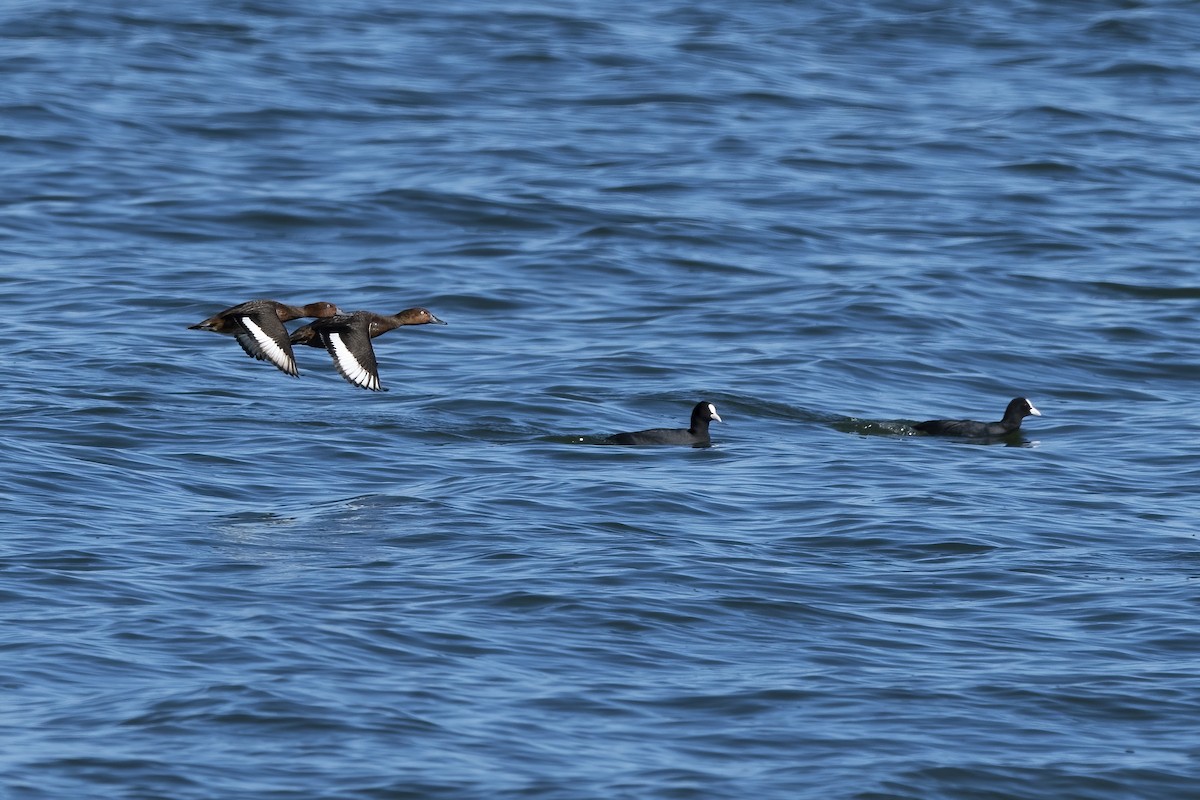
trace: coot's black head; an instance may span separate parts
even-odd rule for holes
[[[709,421],[722,421],[713,404],[707,401],[700,401],[693,409],[691,416],[691,429],[694,433],[698,428],[702,430],[707,429]]]
[[[1013,421],[1018,422],[1028,415],[1041,416],[1041,412],[1032,405],[1029,400],[1023,397],[1014,398],[1007,406],[1003,420],[1012,422]]]

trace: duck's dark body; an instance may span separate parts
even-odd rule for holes
[[[386,391],[381,385],[375,356],[371,339],[401,326],[435,323],[446,324],[424,308],[417,307],[404,310],[393,315],[383,315],[368,311],[357,311],[351,314],[340,314],[319,320],[299,328],[291,334],[290,343],[326,348],[330,354],[339,373],[349,382],[356,386],[374,391]]]
[[[188,327],[233,336],[248,355],[259,360],[268,361],[289,375],[299,375],[285,322],[305,317],[328,318],[341,313],[334,304],[323,302],[310,303],[304,306],[294,306],[267,299],[259,299],[242,303],[226,309],[199,323]]]

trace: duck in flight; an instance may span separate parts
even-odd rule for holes
[[[391,315],[383,315],[368,311],[356,311],[350,314],[339,314],[318,319],[295,330],[290,337],[291,344],[303,344],[314,347],[323,347],[331,354],[335,366],[344,379],[356,386],[374,391],[385,391],[380,382],[377,363],[371,339],[396,328],[407,325],[436,324],[448,324],[423,307],[413,307]]]
[[[285,322],[303,318],[329,318],[342,313],[333,303],[315,302],[300,307],[266,299],[259,299],[245,302],[223,310],[203,321],[188,327],[233,336],[248,355],[259,360],[268,361],[287,374],[294,376],[299,375]]]

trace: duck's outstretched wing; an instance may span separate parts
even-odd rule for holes
[[[234,334],[237,341],[244,351],[253,358],[270,362],[283,372],[293,376],[299,375],[289,338],[289,334],[283,323],[273,316],[245,315],[238,318],[240,330]]]
[[[336,368],[345,380],[358,387],[375,391],[387,391],[380,384],[377,363],[369,335],[362,328],[347,326],[332,326],[321,332],[326,348],[332,357]]]

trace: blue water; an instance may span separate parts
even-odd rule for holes
[[[6,798],[321,798],[693,799],[1194,798],[1200,790],[1199,406],[1200,6],[1184,2],[568,2],[81,3],[53,0],[0,5],[0,288],[5,304],[0,666],[0,796]],[[326,353],[302,347],[299,380],[245,356],[233,340],[187,326],[253,297],[392,312],[423,304],[450,324],[397,330],[375,340],[385,393],[363,392],[340,379]],[[1008,441],[974,443],[911,435],[910,422],[943,416],[993,420],[1019,394],[1042,410]],[[612,432],[682,424],[698,399],[715,403],[712,448],[598,446]]]

